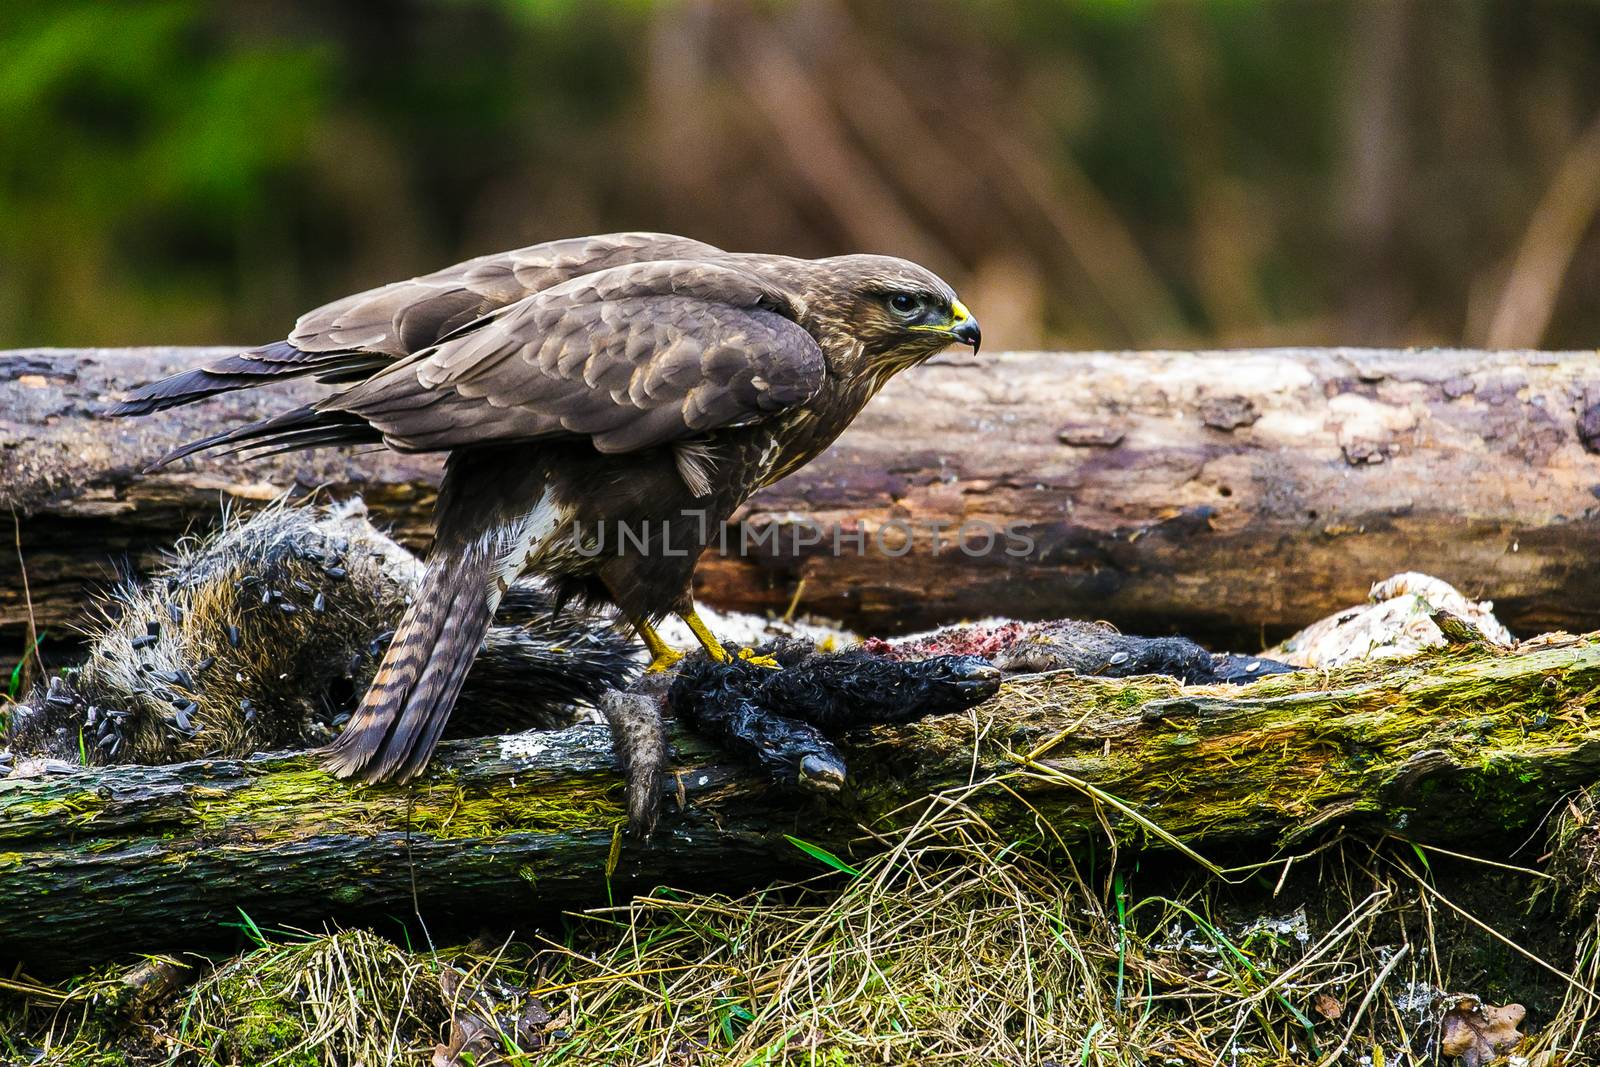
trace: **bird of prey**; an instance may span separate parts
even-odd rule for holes
[[[370,781],[411,779],[426,766],[505,589],[523,572],[542,574],[558,599],[613,604],[634,627],[660,670],[682,657],[653,628],[668,612],[681,615],[711,658],[732,658],[695,612],[689,589],[696,559],[746,496],[809,462],[837,437],[888,378],[955,342],[979,347],[980,327],[949,285],[922,266],[888,256],[852,255],[814,260],[728,252],[684,237],[625,233],[557,241],[484,257],[342,299],[302,316],[287,338],[138,388],[113,414],[144,415],[220,393],[307,375],[339,387],[314,403],[183,445],[156,465],[214,447],[257,453],[376,442],[404,452],[448,452],[424,578],[357,710],[324,759],[334,774]]]

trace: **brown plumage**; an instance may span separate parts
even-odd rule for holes
[[[688,592],[695,559],[746,496],[811,460],[837,436],[890,376],[954,342],[978,346],[978,327],[947,284],[917,264],[878,255],[814,260],[732,253],[669,234],[619,234],[555,242],[479,259],[338,301],[303,317],[287,339],[137,389],[115,414],[145,414],[222,392],[307,374],[344,387],[314,404],[185,445],[162,463],[214,446],[248,453],[378,441],[400,451],[448,451],[426,577],[357,713],[331,751],[327,765],[337,773],[371,780],[411,778],[426,765],[503,591],[519,573],[544,574],[559,597],[614,603],[634,623],[661,666],[675,659],[650,625],[670,611],[696,619]],[[728,655],[706,632],[700,640],[714,657]]]

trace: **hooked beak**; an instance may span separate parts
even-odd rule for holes
[[[981,330],[977,321],[963,304],[959,300],[952,302],[952,320],[947,332],[960,343],[971,346],[975,354],[979,351],[981,342]]]
[[[942,338],[949,338],[960,343],[971,346],[976,354],[979,349],[981,341],[981,331],[976,320],[965,306],[958,300],[951,301],[950,318],[947,323],[927,323],[908,326],[910,330],[935,334]]]

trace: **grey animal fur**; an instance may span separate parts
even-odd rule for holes
[[[420,561],[369,523],[360,500],[334,506],[272,506],[244,519],[228,515],[214,534],[180,541],[171,560],[148,580],[126,580],[105,596],[87,633],[91,648],[83,664],[35,691],[11,710],[0,743],[17,755],[92,763],[162,763],[213,756],[241,756],[264,749],[319,746],[331,740],[368,682],[422,572]],[[570,612],[556,618],[542,589],[525,583],[514,588],[468,682],[456,724],[457,735],[567,725],[606,688],[627,678],[632,658],[629,645],[605,623]]]

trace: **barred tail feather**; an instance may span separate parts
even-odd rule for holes
[[[325,767],[340,777],[369,781],[408,781],[422,771],[437,746],[462,685],[490,625],[493,609],[489,594],[490,561],[481,541],[449,552],[436,550],[414,601],[406,613],[366,695],[339,738],[328,749]]]
[[[436,536],[424,577],[361,705],[328,752],[324,765],[341,777],[372,781],[412,779],[425,767],[444,730],[466,675],[477,655],[505,587],[524,566],[535,543],[549,532],[556,512],[544,506],[543,474],[531,446],[457,450],[448,456],[436,511]]]

